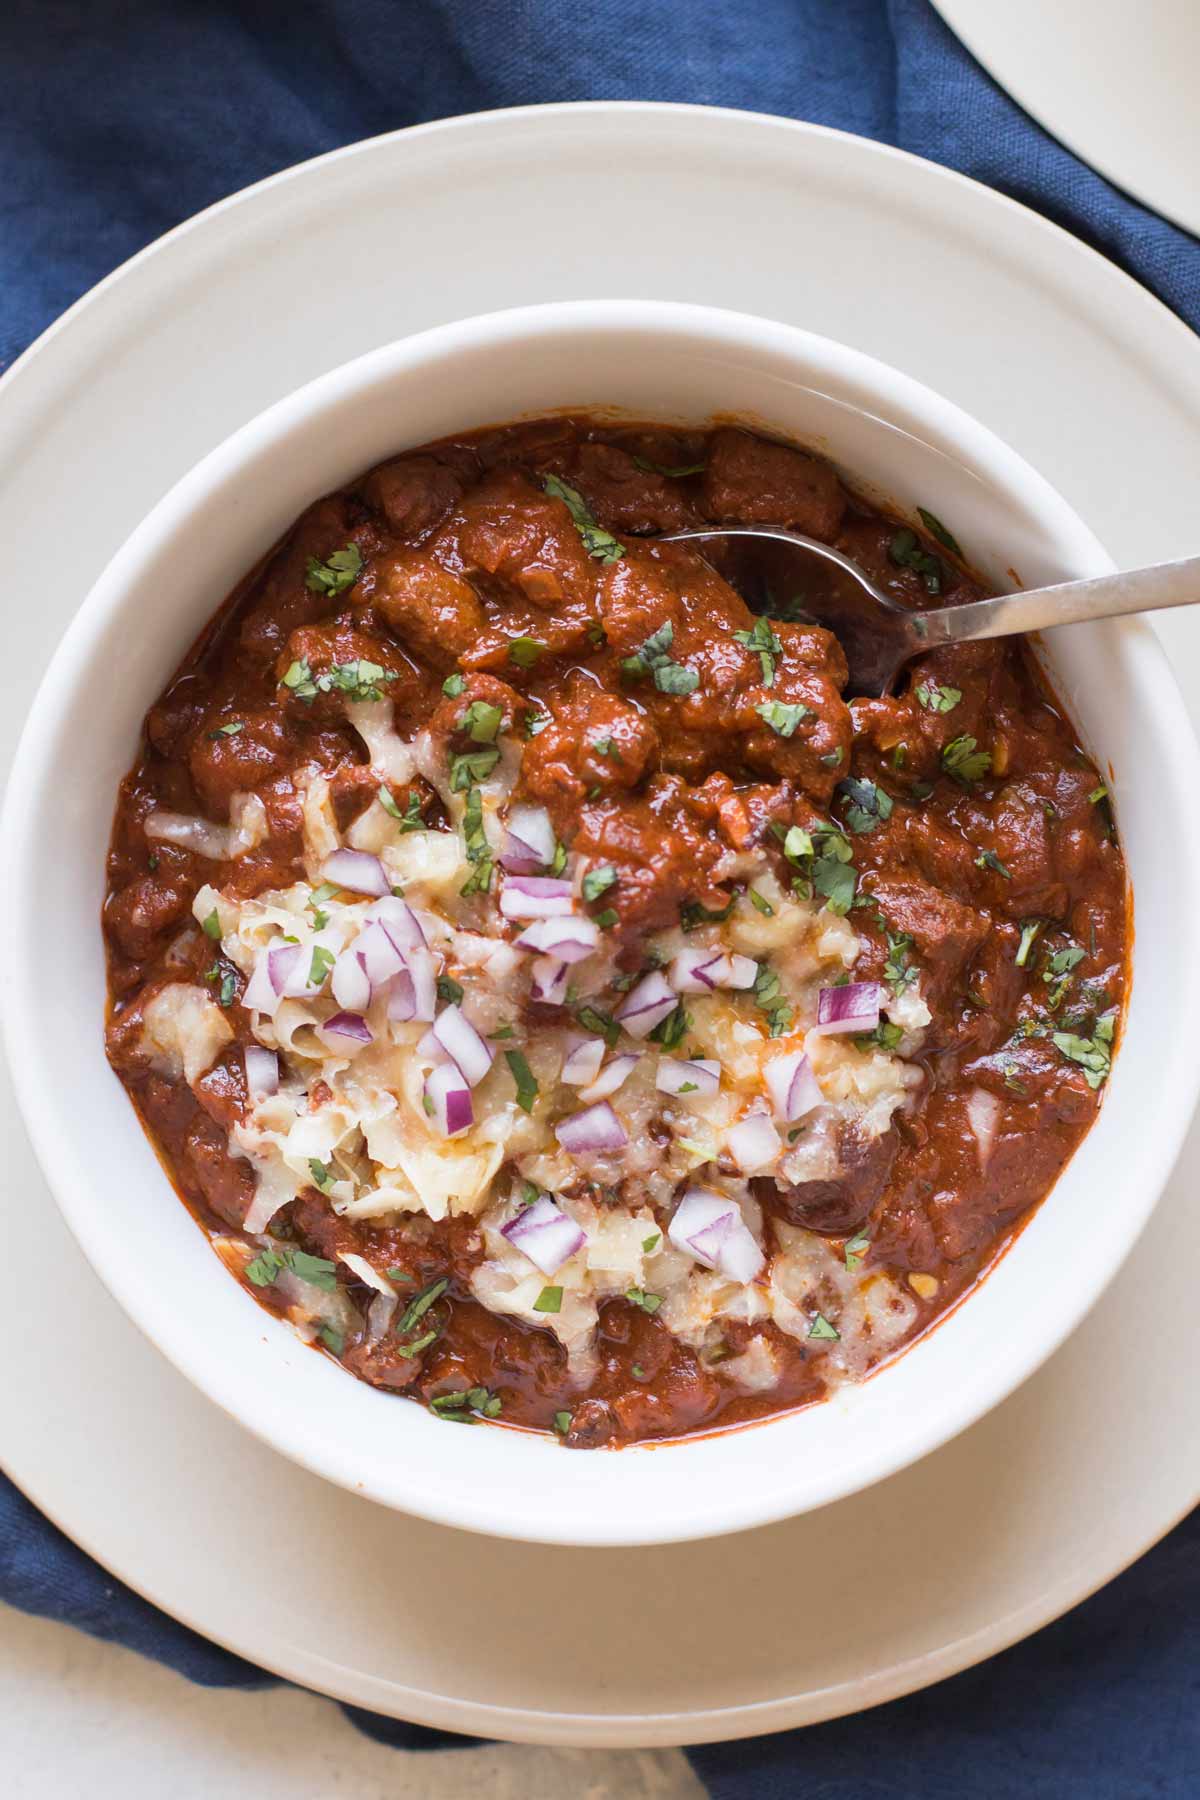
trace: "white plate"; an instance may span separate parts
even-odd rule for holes
[[[1193,1376],[1200,1340],[1190,1269],[1200,1252],[1199,1137],[1120,1280],[1064,1350],[1000,1410],[921,1465],[835,1508],[719,1543],[620,1553],[539,1548],[460,1535],[358,1501],[275,1457],[194,1393],[127,1325],[74,1250],[12,1122],[3,1205],[9,1267],[42,1271],[45,1280],[9,1282],[0,1447],[11,1475],[72,1536],[139,1591],[207,1635],[296,1680],[374,1709],[469,1732],[564,1744],[679,1744],[804,1724],[886,1699],[965,1667],[1054,1617],[1130,1562],[1196,1502],[1200,1409]],[[0,386],[0,526],[11,605],[3,731],[7,746],[35,677],[78,597],[154,498],[212,444],[287,388],[362,350],[432,321],[535,298],[642,292],[740,306],[839,335],[932,382],[1010,438],[1080,509],[1119,558],[1150,560],[1190,550],[1191,478],[1200,448],[1200,352],[1192,335],[1129,279],[1053,227],[962,178],[866,142],[787,122],[696,109],[601,105],[483,115],[381,139],[302,167],[201,216],[94,291]],[[1164,630],[1178,665],[1200,648],[1198,624],[1176,616]],[[281,1580],[271,1545],[296,1546],[303,1578]]]
[[[1114,183],[1190,231],[1200,236],[1200,115],[1195,96],[1200,64],[1200,5],[1186,0],[1085,0],[934,0],[935,5],[964,44],[1016,101],[1060,141]]]

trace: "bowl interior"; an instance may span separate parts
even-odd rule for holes
[[[98,918],[115,787],[132,759],[143,712],[226,592],[308,501],[388,454],[458,429],[563,407],[620,409],[638,417],[694,423],[729,414],[808,443],[905,509],[922,502],[947,520],[985,575],[1028,585],[1110,566],[1097,541],[1047,485],[996,439],[928,391],[859,355],[789,328],[701,309],[615,302],[530,309],[447,327],[381,350],[317,382],[247,426],[170,493],[114,560],[76,619],[39,692],[13,774],[5,823],[6,866],[18,896],[4,978],[9,1052],[34,1143],[70,1225],[113,1294],[164,1352],[212,1398],[286,1454],[360,1493],[441,1521],[510,1536],[571,1543],[646,1543],[734,1530],[823,1504],[896,1470],[972,1421],[1032,1371],[1078,1321],[1127,1253],[1166,1179],[1192,1108],[1198,1078],[1160,1047],[1183,1038],[1200,986],[1187,916],[1200,853],[1162,826],[1187,814],[1198,771],[1195,743],[1156,639],[1140,624],[1070,627],[1047,640],[1051,677],[1102,766],[1109,768],[1137,906],[1137,960],[1125,1036],[1099,1119],[1046,1204],[971,1300],[876,1378],[800,1415],[686,1444],[580,1456],[515,1429],[459,1430],[356,1382],[252,1303],[224,1271],[171,1188],[103,1054],[104,975]]]

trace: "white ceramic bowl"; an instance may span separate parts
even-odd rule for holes
[[[547,1439],[503,1429],[452,1430],[421,1409],[356,1382],[252,1303],[208,1249],[169,1184],[103,1052],[104,966],[98,920],[115,787],[133,758],[142,714],[224,594],[309,501],[393,452],[463,428],[565,406],[618,407],[638,417],[695,422],[730,412],[810,443],[904,508],[923,502],[949,521],[984,573],[1029,584],[1111,568],[1098,541],[1047,483],[996,437],[925,387],[853,350],[782,325],[730,313],[661,303],[607,301],[523,309],[452,324],[380,349],[314,382],[247,425],[177,484],[127,542],[82,605],[41,686],[14,765],[3,828],[6,916],[3,991],[13,1074],[38,1155],[69,1224],[109,1290],[143,1331],[204,1393],[281,1452],[351,1490],[437,1521],[510,1537],[569,1544],[642,1544],[729,1532],[820,1506],[893,1473],[970,1424],[1025,1379],[1080,1321],[1127,1255],[1165,1183],[1193,1109],[1200,1072],[1185,1046],[1200,1010],[1200,967],[1192,909],[1200,881],[1198,837],[1186,828],[1200,784],[1200,760],[1181,701],[1154,635],[1140,622],[1066,628],[1046,645],[1054,682],[1112,783],[1138,911],[1135,973],[1125,1035],[1098,1121],[1049,1198],[980,1290],[890,1368],[821,1406],[758,1426],[669,1446],[574,1454]],[[1130,1321],[1131,1347],[1152,1335],[1154,1320]],[[25,1271],[18,1278],[53,1284],[53,1271]]]

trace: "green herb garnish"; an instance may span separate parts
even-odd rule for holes
[[[843,817],[848,830],[857,835],[865,834],[891,817],[894,803],[889,795],[875,783],[867,779],[847,777],[838,783],[834,793],[843,801]]]
[[[325,563],[310,555],[306,565],[306,585],[309,589],[332,597],[340,594],[353,585],[363,567],[363,558],[356,544],[350,542],[342,549],[332,552]]]
[[[1004,879],[1012,881],[1012,874],[994,852],[989,849],[984,849],[975,859],[975,867],[988,869],[998,874]]]
[[[618,879],[616,871],[610,864],[588,871],[584,876],[582,882],[582,896],[585,902],[592,902],[614,885]]]
[[[909,569],[920,575],[927,592],[932,595],[939,595],[942,591],[945,570],[941,560],[923,547],[915,531],[910,528],[903,528],[889,543],[889,556],[897,567]]]
[[[674,625],[668,620],[632,655],[623,659],[621,667],[626,676],[636,679],[651,674],[659,691],[670,694],[687,695],[694,691],[700,681],[696,672],[686,668],[672,660],[669,653],[674,639]]]
[[[822,1341],[840,1341],[840,1334],[833,1325],[822,1313],[818,1312],[807,1335],[811,1339]]]
[[[544,1286],[533,1304],[533,1311],[548,1314],[558,1314],[561,1310],[563,1294],[563,1288],[559,1286]]]
[[[220,942],[222,935],[222,930],[218,910],[214,907],[210,913],[204,920],[202,924],[202,930],[212,941]]]
[[[507,648],[507,653],[510,660],[519,667],[527,670],[533,667],[546,647],[544,642],[528,636],[521,636],[509,641]]]
[[[938,714],[946,714],[955,708],[962,700],[962,691],[952,686],[940,684],[933,677],[928,677],[917,686],[915,692],[919,703],[927,711]]]
[[[777,657],[782,654],[782,645],[766,618],[759,615],[751,631],[736,631],[732,634],[735,642],[759,656],[763,684],[769,686],[774,684]]]
[[[449,698],[457,698],[464,692],[466,683],[462,673],[457,671],[447,677],[442,684],[442,690],[444,695]]]
[[[444,1276],[437,1279],[418,1292],[407,1305],[396,1327],[397,1336],[406,1336],[425,1315],[433,1304],[444,1294],[449,1284],[449,1276]]]
[[[641,1310],[652,1316],[658,1311],[662,1303],[662,1296],[636,1287],[633,1287],[626,1291],[625,1298]]]
[[[1110,1070],[1115,1023],[1115,1012],[1110,1012],[1096,1022],[1092,1036],[1088,1039],[1065,1031],[1052,1033],[1052,1042],[1064,1057],[1082,1067],[1089,1086],[1094,1090],[1100,1089]]]
[[[458,722],[457,729],[467,733],[472,741],[479,744],[494,744],[503,719],[502,709],[484,700],[473,700]]]
[[[755,706],[755,711],[776,734],[784,738],[791,738],[800,722],[810,713],[811,709],[802,702],[787,703],[776,700]]]
[[[918,506],[917,511],[924,525],[934,538],[953,554],[961,558],[964,554],[956,539],[939,519],[925,508]]]
[[[769,1034],[772,1038],[782,1035],[791,1025],[793,1015],[791,1007],[783,993],[779,978],[766,960],[759,960],[753,991],[755,1006],[766,1015]]]
[[[945,772],[965,788],[983,778],[992,768],[991,752],[978,750],[976,739],[968,734],[953,739],[943,747],[941,758],[942,766]]]
[[[539,1091],[538,1083],[532,1072],[524,1055],[520,1050],[514,1049],[504,1052],[506,1061],[517,1088],[517,1104],[527,1113],[531,1113]]]
[[[606,565],[614,563],[624,555],[624,548],[614,536],[598,524],[580,493],[556,475],[551,474],[544,477],[542,486],[548,495],[563,502],[567,508],[589,555]]]
[[[437,977],[436,988],[437,997],[444,1002],[457,1005],[462,1002],[464,995],[464,990],[461,984],[447,975],[443,974]]]
[[[756,910],[766,917],[774,917],[776,909],[758,890],[751,887],[748,891],[748,897]]]

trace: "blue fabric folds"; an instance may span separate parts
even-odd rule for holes
[[[440,116],[499,106],[587,98],[666,99],[747,108],[829,124],[914,151],[987,182],[1079,234],[1200,329],[1200,244],[1109,185],[1039,129],[980,70],[925,0],[756,0],[754,7],[697,0],[385,0],[158,0],[9,0],[0,13],[0,65],[6,76],[0,127],[0,369],[76,298],[133,252],[209,203],[267,174],[344,143]],[[765,1740],[693,1751],[694,1764],[718,1800],[863,1800],[868,1796],[1081,1800],[1190,1800],[1200,1792],[1200,1514],[1099,1595],[1025,1644],[928,1691],[861,1716]],[[165,1617],[99,1569],[0,1477],[0,1599],[158,1658],[198,1683],[254,1688],[274,1679]],[[383,1741],[410,1748],[466,1741],[347,1710],[355,1723]]]

